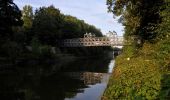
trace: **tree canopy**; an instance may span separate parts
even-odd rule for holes
[[[22,17],[24,22],[23,27],[26,29],[30,29],[32,26],[34,14],[33,13],[33,8],[29,5],[25,5],[23,8],[22,13]]]
[[[169,73],[170,71],[170,32],[170,18],[169,14],[170,8],[170,0],[107,0],[108,10],[117,16],[121,16],[120,22],[121,21],[125,27],[125,33],[124,37],[126,38],[131,37],[135,35],[139,37],[142,41],[139,46],[135,38],[131,45],[127,45],[123,47],[123,52],[116,60],[116,65],[107,90],[106,88],[105,95],[103,100],[123,99],[138,100],[164,100],[169,99],[170,95],[170,85],[169,87],[170,77]]]
[[[1,22],[0,26],[1,36],[5,36],[12,37],[12,26],[21,26],[23,23],[22,19],[21,21],[21,16],[22,16],[21,12],[17,6],[17,4],[16,6],[13,2],[13,0],[0,0],[0,24]]]
[[[34,57],[42,56],[47,55],[51,55],[51,47],[55,47],[57,52],[61,53],[61,51],[64,53],[70,53],[79,55],[83,55],[100,54],[104,50],[102,47],[98,48],[64,48],[60,48],[59,44],[60,40],[64,39],[77,38],[83,37],[85,33],[92,33],[96,35],[97,36],[102,36],[101,30],[92,25],[90,25],[83,21],[75,17],[70,15],[66,15],[60,12],[60,10],[56,8],[52,5],[48,7],[43,7],[37,8],[34,12],[32,6],[28,5],[24,5],[22,12],[19,9],[13,2],[13,0],[0,0],[0,18],[1,26],[0,24],[1,37],[1,41],[0,41],[2,45],[1,48],[2,54],[8,56],[12,55],[13,53],[14,52],[19,51],[12,57],[14,58],[18,56],[19,55],[30,55],[35,55]],[[32,50],[32,54],[31,53],[27,48],[27,46],[29,46],[33,48]]]
[[[111,11],[114,15],[119,16],[121,16],[122,21],[121,21],[125,27],[125,37],[128,36],[136,35],[140,37],[142,40],[143,41],[148,40],[146,41],[151,41],[155,39],[158,34],[159,33],[155,31],[159,28],[158,27],[159,23],[161,23],[161,17],[159,12],[161,7],[164,4],[164,0],[107,0],[107,2],[108,8],[110,13]]]
[[[53,6],[48,6],[50,7],[41,7],[35,11],[35,13],[33,21],[32,29],[31,29],[35,36],[37,36],[40,41],[44,44],[55,45],[57,41],[56,40],[72,38],[78,38],[83,37],[83,36],[87,31],[88,33],[90,32],[96,35],[97,36],[102,36],[102,35],[101,31],[94,26],[86,23],[84,21],[70,15],[65,15],[61,13],[59,9],[58,9]],[[28,23],[25,19],[26,23]]]

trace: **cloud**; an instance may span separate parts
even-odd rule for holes
[[[40,6],[45,6],[54,5],[55,7],[60,9],[62,13],[71,15],[76,17],[80,19],[85,21],[86,22],[95,26],[98,28],[100,28],[103,33],[107,33],[109,31],[115,31],[120,35],[122,35],[123,32],[122,31],[124,27],[119,23],[117,21],[118,18],[114,19],[112,14],[108,13],[107,12],[106,0],[14,0],[15,3],[21,8],[25,5],[31,5],[35,8],[42,7]]]

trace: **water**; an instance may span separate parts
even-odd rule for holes
[[[67,98],[64,100],[100,100],[101,97],[107,85],[108,80],[109,78],[109,74],[97,73],[88,73],[93,75],[93,77],[100,77],[99,79],[95,81],[93,80],[89,80],[89,82],[85,82],[85,83],[87,86],[87,88],[84,88],[82,94],[81,92],[76,94],[77,95],[71,98]]]
[[[75,61],[64,63],[60,63],[42,64],[23,64],[15,66],[10,66],[10,67],[6,69],[0,70],[0,100],[54,100],[100,100],[101,97],[107,85],[110,74],[112,71],[114,64],[114,60],[112,59],[104,59],[94,58],[88,59],[83,58],[85,59],[80,59]]]

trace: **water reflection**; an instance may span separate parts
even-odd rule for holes
[[[109,76],[109,74],[107,74],[110,61],[110,59],[81,59],[76,61],[68,63],[62,63],[64,64],[58,63],[59,64],[54,63],[42,64],[22,64],[15,66],[7,66],[10,68],[4,69],[1,66],[0,73],[0,99],[5,100],[65,100],[63,99],[69,100],[67,99],[76,100],[94,100],[99,99],[105,88],[106,87]]]
[[[84,72],[84,71],[87,72],[92,72],[107,73],[108,71],[108,66],[111,60],[112,59],[103,59],[95,58],[91,59],[83,58],[85,59],[80,59],[74,62],[68,63],[67,65],[63,66],[61,70],[63,71],[61,72],[81,72],[79,71]]]
[[[72,72],[74,73],[68,73],[66,74],[72,77],[72,78],[81,79],[87,87],[83,89],[83,94],[82,92],[78,92],[76,95],[76,96],[69,98],[68,97],[64,99],[67,100],[99,100],[101,97],[107,85],[109,78],[110,75],[106,73],[100,73],[88,72],[78,73]]]
[[[89,85],[93,85],[97,83],[101,83],[101,79],[103,78],[103,74],[102,73],[98,73],[86,72],[69,72],[71,73],[67,73],[65,74],[69,76],[67,77],[70,77],[74,79],[78,79],[84,81],[84,84]]]

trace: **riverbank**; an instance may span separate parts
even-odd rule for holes
[[[47,74],[52,74],[57,72],[63,69],[67,69],[68,68],[64,66],[70,66],[66,64],[69,64],[76,61],[80,62],[80,60],[83,64],[83,61],[85,66],[88,62],[86,61],[93,60],[99,60],[99,62],[101,58],[103,61],[100,62],[102,62],[104,61],[104,63],[109,63],[108,60],[113,59],[113,52],[108,52],[101,55],[91,56],[78,56],[71,54],[56,54],[52,57],[46,57],[48,58],[42,57],[43,58],[37,57],[30,57],[30,56],[26,58],[19,58],[13,59],[6,57],[1,57],[0,60],[0,72],[6,73],[22,68],[26,68],[26,69],[33,66],[36,68],[38,67],[35,66],[39,66],[38,68],[44,68],[44,66],[48,66],[52,69],[50,73]],[[71,67],[70,67],[69,69],[75,69]],[[91,62],[92,64],[94,63],[95,65],[95,62]],[[53,66],[53,68],[50,67]]]
[[[113,51],[108,51],[101,54],[93,55],[83,55],[67,54],[62,53],[56,54],[51,54],[47,56],[47,55],[43,56],[37,55],[39,56],[35,55],[31,54],[33,53],[26,54],[23,56],[13,58],[11,57],[1,57],[0,55],[0,62],[1,66],[4,62],[4,64],[7,63],[13,65],[11,64],[16,64],[22,62],[38,62],[36,63],[43,62],[50,62],[50,61],[54,62],[58,61],[56,62],[63,62],[63,61],[67,63],[67,61],[73,61],[77,59],[84,59],[88,58],[91,59],[95,58],[93,59],[98,58],[110,58],[110,60],[113,56]]]
[[[138,49],[138,51],[134,50],[134,48],[130,46],[126,47],[124,47],[123,52],[121,55],[116,58],[116,62],[115,64],[116,66],[111,77],[107,88],[104,93],[102,100],[115,100],[119,99],[119,100],[123,99],[132,100],[144,100],[148,99],[151,100],[159,99],[166,100],[170,99],[170,44],[169,40],[170,38],[167,38],[163,40],[154,44],[148,43],[144,43],[142,47],[143,48]]]

